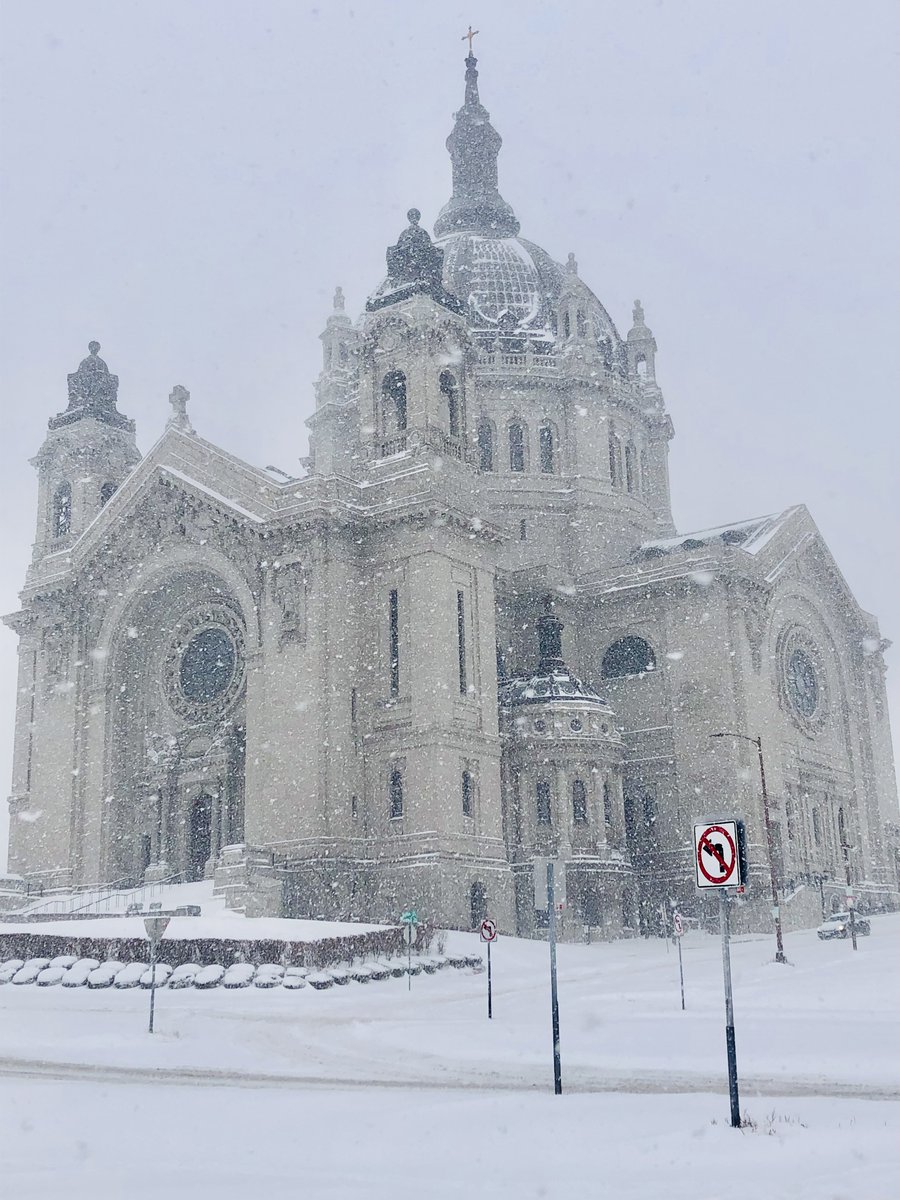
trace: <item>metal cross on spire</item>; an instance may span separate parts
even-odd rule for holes
[[[469,55],[472,56],[472,43],[474,38],[480,31],[472,29],[471,25],[469,25],[467,34],[463,35],[462,40],[468,40],[469,46]]]

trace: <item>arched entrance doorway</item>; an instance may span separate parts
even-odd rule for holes
[[[191,805],[188,842],[188,875],[191,880],[203,880],[205,866],[210,856],[211,842],[212,798],[206,793],[195,799]]]

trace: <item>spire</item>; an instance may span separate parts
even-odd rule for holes
[[[49,428],[53,429],[72,424],[85,417],[96,419],[106,424],[133,432],[135,423],[116,410],[119,377],[111,374],[105,361],[99,357],[100,343],[92,340],[88,345],[89,355],[80,362],[77,371],[68,375],[68,409],[49,420]]]
[[[457,231],[473,232],[492,237],[516,236],[520,227],[512,208],[504,201],[498,190],[498,157],[502,139],[490,123],[490,115],[479,100],[477,62],[470,49],[466,62],[464,106],[455,114],[455,125],[446,142],[452,163],[453,195],[439,215],[434,228],[436,238]]]

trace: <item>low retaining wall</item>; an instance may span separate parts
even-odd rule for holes
[[[159,960],[175,967],[185,963],[230,965],[239,961],[256,965],[273,962],[317,969],[375,955],[392,957],[405,949],[403,927],[391,927],[364,933],[319,939],[314,941],[259,939],[250,940],[214,938],[164,938],[160,945]],[[53,935],[25,930],[0,934],[0,959],[54,957],[65,954],[102,961],[146,962],[150,959],[148,939]]]

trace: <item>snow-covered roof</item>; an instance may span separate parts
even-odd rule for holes
[[[638,552],[645,555],[657,552],[665,554],[679,550],[691,550],[700,549],[716,541],[738,546],[745,552],[755,556],[803,506],[794,506],[782,512],[763,516],[694,532],[680,534],[669,538],[652,540],[641,543]]]

